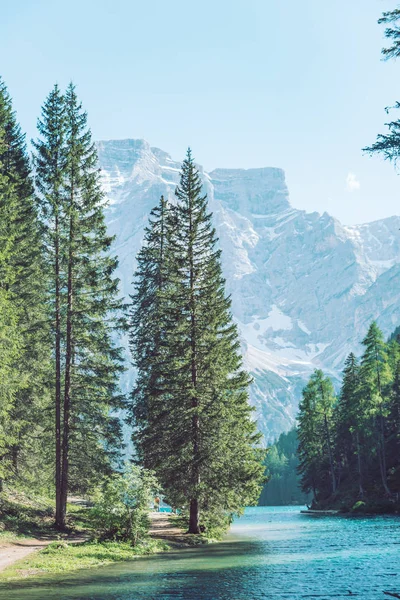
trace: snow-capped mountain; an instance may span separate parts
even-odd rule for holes
[[[250,400],[255,405],[259,425],[268,442],[294,422],[302,387],[314,368],[320,367],[337,379],[349,350],[360,351],[359,343],[374,318],[387,336],[400,322],[400,217],[392,217],[364,225],[347,227],[326,213],[310,213],[291,208],[283,170],[276,168],[254,169],[217,169],[209,173],[201,172],[220,241],[228,292],[232,294],[232,311],[241,333],[245,364],[254,377]],[[141,245],[149,211],[158,201],[161,194],[173,200],[175,187],[178,183],[180,164],[160,149],[152,148],[143,140],[100,141],[97,146],[105,191],[109,199],[107,220],[110,232],[116,235],[115,251],[120,258],[119,273],[123,295],[130,294],[136,255]]]

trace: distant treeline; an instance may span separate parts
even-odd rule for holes
[[[303,492],[300,488],[300,482],[298,472],[297,473],[299,462],[297,455],[298,444],[297,431],[295,427],[287,433],[282,433],[276,443],[272,445],[268,452],[266,460],[266,473],[269,479],[263,488],[259,501],[259,506],[300,505],[305,505],[310,499],[310,495]]]
[[[299,443],[298,453],[302,492],[312,494],[314,506],[336,506],[351,507],[358,501],[370,506],[374,504],[385,505],[387,509],[397,504],[400,490],[400,358],[399,329],[394,332],[389,341],[385,342],[381,331],[374,321],[363,341],[364,351],[360,360],[352,353],[346,359],[340,393],[336,396],[330,379],[320,370],[315,371],[304,390],[300,407],[298,431]]]

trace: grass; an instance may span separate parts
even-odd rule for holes
[[[0,548],[5,545],[11,544],[19,541],[23,539],[26,539],[27,536],[23,534],[12,532],[14,531],[9,531],[5,530],[7,531],[0,531]]]
[[[3,583],[18,580],[25,577],[65,573],[70,573],[81,569],[97,567],[111,564],[120,561],[132,560],[137,557],[151,554],[168,549],[168,545],[158,540],[149,539],[144,540],[141,544],[134,547],[127,543],[105,542],[90,541],[77,544],[69,544],[63,541],[53,542],[42,550],[27,557],[15,563],[0,573],[0,582]]]
[[[209,524],[201,534],[189,534],[185,533],[182,537],[186,545],[199,545],[211,543],[221,540],[229,527],[227,520],[226,522]],[[175,526],[181,528],[183,532],[186,532],[188,528],[188,516],[184,513],[179,515],[171,515],[170,522]]]
[[[87,507],[68,503],[68,531],[61,534],[54,527],[54,502],[50,499],[21,492],[6,492],[0,494],[0,547],[28,538],[49,538],[55,540],[38,552],[35,552],[11,565],[0,573],[0,582],[3,583],[29,577],[61,573],[68,573],[83,569],[107,565],[120,561],[132,560],[136,557],[152,554],[170,548],[165,542],[147,538],[135,547],[128,543],[90,540],[78,543],[69,543],[68,536],[79,533],[94,537],[96,533],[92,522],[91,512]]]
[[[53,528],[54,513],[54,509],[50,500],[39,496],[29,496],[20,492],[5,492],[0,495],[0,539],[5,540],[7,536],[28,537],[35,537],[39,535],[49,534]]]
[[[67,503],[67,529],[66,534],[61,534],[54,528],[54,516],[55,512],[53,500],[42,496],[31,495],[21,492],[6,492],[0,494],[0,544],[12,542],[22,538],[47,536],[64,537],[70,533],[87,532],[94,528],[91,522],[90,510],[84,506]]]

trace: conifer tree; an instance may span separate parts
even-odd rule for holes
[[[385,506],[393,510],[397,495],[400,490],[400,464],[399,460],[400,434],[400,349],[397,328],[386,344],[377,325],[374,321],[370,326],[363,342],[365,349],[360,363],[352,352],[346,359],[341,390],[338,401],[334,400],[332,388],[327,380],[323,399],[320,384],[324,378],[320,371],[314,373],[303,392],[303,400],[300,405],[298,428],[299,447],[298,452],[301,483],[304,492],[313,491],[315,502],[326,506],[342,497],[346,503],[352,497],[356,507],[360,498],[365,502],[377,503],[383,501]],[[332,471],[336,476],[335,487],[332,477]],[[331,486],[326,485],[331,478]]]
[[[362,149],[371,155],[377,153],[382,155],[386,159],[396,164],[400,157],[400,120],[398,119],[386,123],[389,132],[385,134],[379,134],[375,143],[371,146]],[[382,53],[385,59],[396,58],[400,56],[400,30],[399,26],[400,20],[400,9],[397,8],[391,11],[384,12],[378,23],[386,25],[385,36],[390,42],[389,46],[382,49]],[[396,102],[392,109],[400,109],[400,102]],[[385,108],[387,114],[392,108]]]
[[[391,494],[387,480],[387,463],[385,433],[388,410],[386,390],[391,378],[386,347],[382,333],[374,321],[369,328],[366,336],[362,342],[365,348],[362,358],[360,375],[361,381],[361,392],[364,396],[366,404],[366,415],[369,419],[372,435],[375,441],[375,447],[377,454],[380,475],[384,491],[389,495]]]
[[[36,151],[34,158],[36,176],[35,180],[43,221],[43,231],[46,236],[46,243],[48,263],[49,288],[48,292],[49,316],[53,325],[54,349],[54,402],[55,424],[55,475],[56,497],[56,524],[62,526],[61,505],[61,392],[62,383],[61,344],[62,339],[61,316],[63,297],[63,275],[61,266],[65,257],[62,253],[65,248],[65,232],[63,228],[65,217],[65,196],[64,183],[66,167],[66,148],[65,144],[66,126],[65,103],[59,88],[56,84],[48,97],[42,109],[42,118],[38,122],[38,131],[41,138],[32,142]]]
[[[189,532],[197,534],[201,531],[200,515],[203,510],[203,524],[209,514],[238,512],[242,506],[257,500],[264,468],[257,447],[259,439],[248,402],[249,375],[242,368],[237,331],[231,320],[230,301],[225,295],[220,263],[220,251],[216,247],[217,241],[198,172],[189,151],[183,164],[180,184],[176,191],[177,205],[171,209],[167,224],[166,277],[159,295],[159,323],[160,371],[156,372],[157,390],[162,403],[156,403],[157,411],[162,409],[163,429],[161,436],[151,436],[151,444],[139,444],[143,448],[146,465],[154,470],[173,506],[187,506],[189,512]],[[147,416],[147,423],[152,422],[152,414]],[[141,263],[139,273],[145,272]],[[139,367],[139,380],[143,376]]]
[[[310,380],[303,390],[302,396],[302,400],[299,405],[298,428],[298,436],[299,442],[298,451],[299,462],[298,471],[300,476],[301,488],[304,493],[308,493],[312,492],[314,502],[318,502],[319,477],[321,457],[321,449],[320,442],[317,431],[316,408],[316,398],[314,382]]]
[[[74,86],[70,84],[65,95],[66,117],[66,173],[64,182],[66,197],[65,211],[66,223],[66,284],[65,351],[63,411],[61,500],[62,519],[65,519],[66,503],[71,471],[75,480],[96,477],[92,471],[107,469],[107,456],[117,457],[120,447],[120,420],[109,411],[122,408],[124,404],[118,389],[118,377],[123,369],[121,349],[113,343],[113,334],[123,325],[121,313],[123,306],[118,297],[118,281],[114,275],[118,260],[109,254],[113,238],[107,234],[103,211],[105,203],[101,188],[99,171],[97,167],[97,153],[87,126],[87,116],[78,100]]]
[[[387,25],[385,32],[385,37],[391,41],[391,46],[382,49],[383,56],[387,59],[393,58],[397,58],[400,54],[400,31],[399,27],[400,17],[400,8],[397,8],[391,11],[384,12],[382,16],[378,21],[379,24],[383,24]]]
[[[103,211],[105,204],[101,188],[96,152],[87,123],[87,116],[78,100],[74,86],[70,84],[63,98],[56,86],[46,101],[39,126],[40,139],[36,143],[37,184],[47,237],[48,264],[52,265],[49,303],[54,317],[53,349],[56,359],[54,380],[56,468],[57,526],[65,528],[67,494],[69,490],[84,491],[100,473],[110,471],[112,458],[117,459],[121,443],[120,421],[114,412],[124,406],[124,400],[118,390],[118,377],[123,369],[121,349],[115,345],[114,336],[124,326],[123,305],[118,296],[118,280],[113,276],[118,261],[110,255],[112,239],[107,233]]]
[[[322,370],[315,370],[303,392],[303,400],[300,404],[299,421],[299,470],[303,492],[313,491],[315,501],[319,499],[319,495],[327,496],[337,493],[337,477],[335,460],[334,437],[335,424],[334,419],[334,411],[335,397],[331,380],[323,374]]]
[[[137,268],[135,274],[135,293],[131,296],[132,301],[130,319],[130,343],[135,365],[138,371],[135,387],[132,394],[133,406],[131,422],[134,426],[134,441],[136,453],[141,459],[145,467],[155,461],[153,454],[159,453],[160,441],[167,429],[166,421],[167,415],[164,404],[162,375],[164,370],[162,344],[164,323],[163,304],[163,291],[168,281],[168,272],[167,268],[168,232],[170,225],[170,209],[166,200],[162,196],[158,205],[150,211],[149,225],[145,230],[144,243],[137,257]]]
[[[389,487],[398,493],[400,492],[400,360],[399,360],[394,371],[394,376],[392,384],[389,404],[388,427],[388,437],[387,446],[389,479],[388,483]]]
[[[342,385],[337,406],[336,447],[336,451],[340,457],[344,457],[345,463],[346,475],[349,481],[353,478],[354,473],[357,473],[360,498],[364,496],[364,486],[363,482],[364,476],[362,449],[363,415],[362,396],[360,390],[360,382],[359,365],[356,357],[354,353],[350,353],[345,362]],[[354,457],[356,457],[356,464],[354,465]]]
[[[44,299],[45,285],[43,278],[43,249],[41,239],[42,232],[35,204],[29,164],[24,137],[17,122],[10,97],[4,83],[0,79],[0,167],[3,241],[6,240],[3,250],[7,247],[7,259],[3,253],[3,267],[8,270],[8,276],[3,282],[7,297],[13,308],[13,321],[19,333],[10,340],[10,347],[19,338],[18,363],[14,364],[14,379],[19,382],[14,388],[15,394],[10,413],[9,436],[12,441],[8,448],[12,467],[9,473],[16,473],[19,468],[19,460],[22,454],[27,457],[32,453],[31,442],[37,432],[38,414],[43,410],[46,393],[43,389],[50,358],[47,331],[45,320],[45,303]]]
[[[16,394],[19,388],[15,366],[18,362],[21,352],[21,338],[18,326],[18,313],[10,289],[14,280],[14,276],[10,260],[14,243],[14,236],[11,232],[13,210],[18,202],[6,177],[0,175],[0,488],[10,469],[9,460],[9,450],[15,440],[11,430],[11,413],[14,406]],[[2,141],[0,136],[0,151]]]
[[[328,457],[329,463],[329,470],[332,487],[332,493],[335,494],[337,489],[336,469],[335,465],[333,443],[333,433],[335,428],[334,415],[334,406],[336,400],[332,383],[328,377],[324,377],[322,371],[318,370],[315,373],[315,382],[318,394],[317,410],[322,415],[323,423],[323,440],[324,448]]]

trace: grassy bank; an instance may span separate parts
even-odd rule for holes
[[[7,547],[28,545],[33,546],[37,543],[43,547],[10,565],[0,572],[0,583],[40,575],[72,572],[82,569],[107,565],[120,561],[131,560],[138,556],[142,556],[165,550],[168,546],[165,541],[146,537],[135,546],[124,542],[98,541],[98,534],[93,525],[91,512],[87,507],[73,504],[68,504],[68,527],[66,532],[61,533],[54,528],[54,507],[51,500],[43,497],[31,496],[21,492],[5,492],[0,495],[0,552],[7,552]]]
[[[158,540],[148,539],[134,547],[127,543],[105,542],[90,541],[77,544],[70,544],[64,541],[54,541],[45,548],[13,564],[0,573],[0,582],[7,582],[27,577],[53,574],[70,573],[82,569],[91,568],[108,565],[121,561],[131,560],[137,557],[151,554],[165,550],[169,546]]]
[[[0,541],[11,541],[15,539],[34,538],[47,536],[64,537],[73,534],[90,532],[92,528],[90,513],[86,507],[68,503],[68,511],[67,528],[64,534],[54,528],[54,502],[47,497],[27,494],[23,492],[10,491],[6,490],[0,494]]]

